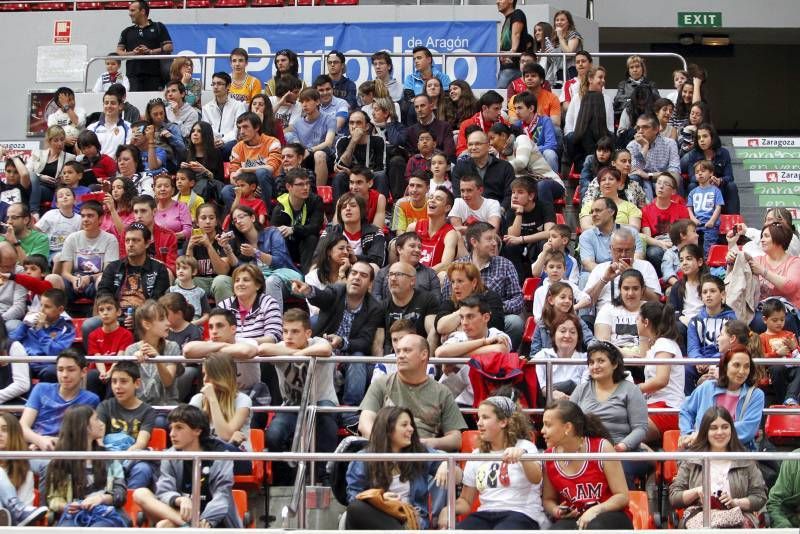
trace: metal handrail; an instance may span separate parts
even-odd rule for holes
[[[158,451],[157,456],[163,460],[192,460],[192,527],[199,527],[201,460],[235,461],[296,461],[302,463],[334,460],[346,462],[359,461],[388,461],[397,462],[446,460],[449,474],[455,473],[456,463],[475,459],[477,455],[466,453],[313,453],[236,452],[174,451]],[[571,453],[523,454],[522,460],[554,461],[587,460],[614,461],[664,461],[701,460],[703,465],[703,527],[710,527],[710,471],[711,461],[726,461],[741,460],[760,461],[765,460],[800,461],[800,452],[613,452],[596,453]],[[37,459],[50,460],[55,459],[78,460],[92,459],[107,460],[152,460],[154,455],[141,451],[100,452],[88,451],[0,451],[0,461],[15,459]],[[447,529],[455,529],[455,485],[453,476],[449,476],[447,489],[448,515]],[[479,460],[502,461],[502,454],[480,453]]]
[[[205,82],[206,62],[211,59],[228,59],[230,54],[160,54],[158,55],[136,56],[122,56],[122,60],[153,60],[174,59],[178,57],[184,57],[201,60],[201,67],[199,73],[203,91],[205,88]],[[522,53],[501,52],[436,52],[435,56],[441,58],[441,69],[446,71],[447,59],[491,57],[519,57]],[[687,70],[687,61],[682,55],[670,52],[609,52],[591,51],[592,57],[627,57],[633,55],[644,57],[674,58],[680,61],[683,70]],[[89,92],[89,68],[92,63],[109,59],[119,60],[120,56],[105,56],[94,56],[88,59],[84,68],[84,92]],[[321,73],[325,73],[327,68],[325,58],[330,50],[324,50],[318,53],[302,52],[296,54],[300,58],[311,57],[320,58]],[[567,57],[574,57],[576,53],[559,52],[561,53],[537,53],[537,57],[560,58],[565,66]],[[347,53],[347,58],[371,57],[373,53],[357,52]],[[274,54],[253,53],[248,56],[252,59],[273,58]],[[391,57],[400,58],[414,57],[412,53],[407,52],[391,53]],[[567,78],[567,68],[564,68],[561,82],[566,84]]]

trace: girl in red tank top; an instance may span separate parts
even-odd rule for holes
[[[554,521],[553,528],[558,530],[589,529],[632,529],[633,525],[627,513],[628,491],[621,461],[588,460],[546,461],[544,470],[543,503],[545,511]],[[615,452],[606,430],[598,419],[590,414],[585,414],[577,404],[567,400],[560,400],[550,405],[544,413],[542,433],[548,447],[546,453],[586,453]]]

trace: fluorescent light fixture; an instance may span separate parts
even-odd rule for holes
[[[707,46],[727,46],[731,44],[730,36],[724,35],[703,35],[701,39],[701,44]]]
[[[694,34],[690,33],[684,33],[679,35],[678,41],[681,45],[686,46],[692,46],[695,42],[695,38]]]

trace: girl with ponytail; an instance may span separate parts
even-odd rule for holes
[[[647,359],[683,358],[683,352],[676,341],[678,334],[676,316],[672,305],[653,301],[644,303],[641,307],[637,323],[641,354]],[[638,385],[645,397],[649,408],[672,408],[679,409],[684,399],[684,368],[680,365],[647,365],[644,369],[645,381]],[[660,441],[664,431],[678,429],[678,414],[649,413],[649,426],[644,442]]]
[[[628,504],[628,490],[621,462],[617,461],[583,460],[545,461],[543,491],[543,504],[545,512],[554,520],[553,529],[562,530],[633,529],[632,522],[625,512]],[[549,405],[544,411],[542,433],[548,447],[547,453],[586,453],[615,452],[609,435],[603,424],[594,415],[584,413],[578,405],[568,400],[560,400]],[[590,485],[594,491],[585,491]]]

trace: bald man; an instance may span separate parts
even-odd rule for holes
[[[515,172],[513,167],[509,162],[500,159],[490,153],[490,148],[487,134],[479,130],[469,134],[467,138],[467,151],[469,158],[461,160],[454,167],[451,178],[453,191],[460,191],[460,180],[462,176],[473,175],[480,176],[483,180],[484,192],[482,196],[499,201],[505,209],[510,209],[511,189],[511,183],[515,178]]]
[[[417,334],[428,338],[428,342],[435,346],[437,336],[434,325],[439,306],[439,299],[432,293],[416,289],[416,269],[406,262],[396,262],[390,266],[388,274],[389,297],[384,302],[382,313],[384,320],[383,326],[377,329],[373,344],[373,355],[380,355],[393,353],[390,336],[385,335],[389,330],[394,322],[400,319],[405,319],[410,321],[414,324]]]
[[[22,286],[15,283],[11,278],[3,277],[5,281],[0,287],[0,315],[5,322],[6,330],[10,332],[20,325],[27,309],[26,302],[27,290]],[[10,275],[17,272],[17,254],[14,248],[7,240],[0,243],[0,273]]]
[[[358,429],[362,436],[370,437],[378,409],[387,406],[400,406],[408,408],[414,416],[417,428],[422,442],[429,447],[446,451],[459,451],[461,446],[461,431],[467,426],[449,389],[432,378],[426,371],[431,351],[425,338],[416,334],[406,334],[397,344],[397,371],[376,380],[371,384],[360,406],[361,410]]]

